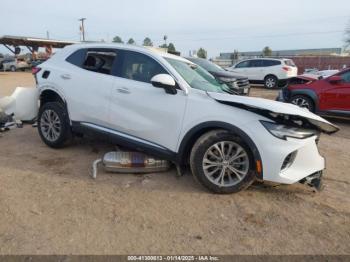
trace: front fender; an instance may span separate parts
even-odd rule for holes
[[[230,131],[239,136],[247,144],[251,151],[253,155],[255,161],[261,161],[261,157],[257,147],[251,138],[243,131],[239,128],[233,125],[224,122],[216,121],[208,121],[210,122],[205,122],[197,125],[191,128],[184,136],[180,144],[178,154],[178,162],[183,164],[187,157],[189,152],[197,139],[203,134],[211,130],[218,129],[224,129]],[[257,177],[263,179],[263,170],[261,170]]]

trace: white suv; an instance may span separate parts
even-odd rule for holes
[[[298,70],[292,59],[280,59],[262,58],[257,59],[250,59],[241,61],[230,67],[226,70],[241,74],[247,77],[252,84],[264,84],[266,88],[276,88],[280,82],[287,80],[289,78],[297,76]]]
[[[144,151],[171,161],[176,165],[180,173],[189,165],[195,178],[203,185],[215,193],[229,193],[236,192],[247,187],[256,179],[290,184],[300,181],[307,181],[313,185],[318,185],[325,165],[324,158],[319,154],[316,143],[319,137],[319,132],[331,133],[336,132],[338,128],[320,117],[293,105],[263,99],[237,96],[223,93],[221,84],[206,71],[183,58],[130,45],[86,44],[68,46],[35,69],[38,89],[40,94],[40,107],[38,117],[38,130],[43,142],[54,148],[62,147],[74,134],[83,134],[91,131],[109,136],[112,141],[122,145]]]

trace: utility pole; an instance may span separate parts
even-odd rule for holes
[[[50,31],[46,31],[46,35],[47,39],[50,39],[49,32]]]
[[[87,19],[85,18],[80,18],[79,21],[81,21],[81,26],[80,30],[82,33],[82,39],[84,43],[85,40],[85,34],[84,21]]]

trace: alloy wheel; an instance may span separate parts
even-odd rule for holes
[[[202,164],[204,173],[207,178],[213,183],[221,187],[229,187],[237,184],[245,178],[248,173],[249,169],[249,158],[247,153],[243,147],[236,143],[231,141],[221,141],[211,146],[206,152],[204,156]]]
[[[59,137],[61,133],[62,128],[61,121],[59,117],[55,111],[51,110],[47,110],[43,112],[43,113],[40,120],[40,128],[42,133],[45,138],[46,139],[51,142],[55,142]]]
[[[266,85],[268,88],[272,88],[275,87],[276,83],[276,80],[273,78],[267,78],[266,81]]]
[[[306,109],[310,110],[310,106],[309,102],[305,99],[301,97],[300,97],[293,99],[291,102],[291,103],[303,108],[308,108]]]

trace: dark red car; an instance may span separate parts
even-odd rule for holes
[[[342,116],[350,117],[350,68],[349,68],[334,75],[321,79],[314,79],[309,77],[301,76],[291,79],[289,83],[281,90],[277,99],[279,101],[288,102],[307,108],[311,111],[321,115]]]

